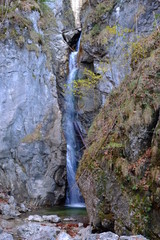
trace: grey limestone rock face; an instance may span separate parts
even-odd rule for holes
[[[53,73],[49,72],[45,66],[46,61],[46,57],[43,53],[37,58],[36,54],[25,49],[19,49],[11,39],[6,44],[0,43],[1,55],[1,62],[0,66],[1,70],[0,79],[1,77],[0,85],[1,93],[0,97],[1,107],[0,112],[1,116],[0,125],[1,130],[0,163],[1,164],[0,179],[1,185],[7,189],[11,190],[13,194],[21,200],[29,198],[45,200],[48,193],[53,193],[56,189],[58,194],[60,188],[65,186],[65,173],[61,175],[60,183],[53,180],[57,173],[65,169],[65,160],[61,153],[62,141],[61,114],[57,100],[57,95],[55,79]],[[53,201],[58,201],[56,194]]]
[[[106,9],[111,9],[103,12],[103,8],[107,5],[106,1],[91,0],[84,3],[81,12],[82,36],[81,44],[83,51],[81,55],[81,62],[80,67],[83,72],[86,67],[101,75],[102,77],[96,87],[96,100],[97,104],[96,107],[93,100],[93,96],[95,89],[92,90],[92,94],[89,92],[86,99],[78,99],[78,111],[80,120],[84,129],[86,130],[90,124],[87,119],[92,119],[96,116],[99,109],[104,104],[109,93],[122,82],[125,77],[131,73],[131,55],[132,43],[137,41],[140,37],[149,35],[152,31],[156,29],[154,14],[160,14],[160,4],[158,0],[152,1],[148,0],[134,1],[122,0],[124,1],[109,1],[108,5]],[[93,111],[88,112],[86,105],[90,105],[89,97],[92,101],[92,105]],[[109,30],[108,29],[109,34],[105,30],[107,26]],[[81,103],[85,100],[85,105]]]
[[[18,202],[23,202],[37,204],[57,204],[63,202],[65,197],[66,179],[66,147],[62,127],[62,116],[59,104],[57,89],[57,82],[64,81],[67,73],[68,57],[68,47],[63,38],[61,33],[61,29],[63,22],[63,18],[58,18],[59,25],[43,32],[39,27],[38,23],[40,16],[38,12],[27,14],[32,23],[35,32],[41,35],[42,39],[47,33],[48,49],[50,52],[50,59],[40,44],[35,44],[38,50],[38,54],[34,49],[28,50],[27,45],[33,45],[33,40],[27,39],[25,34],[25,41],[23,46],[19,47],[12,38],[8,38],[0,43],[0,118],[0,184],[3,190],[8,192],[15,197]],[[58,6],[63,10],[63,1],[60,1]],[[46,64],[50,61],[50,68]]]
[[[56,17],[58,28],[60,31],[65,30],[70,30],[75,28],[75,22],[73,14],[71,7],[71,5],[70,1],[61,0],[55,1],[46,1],[46,4],[51,8],[53,12]]]

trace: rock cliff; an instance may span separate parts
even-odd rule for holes
[[[62,30],[68,30],[70,26],[74,26],[68,22],[72,21],[73,17],[70,5],[62,1],[56,1],[47,4],[41,3],[39,4],[35,1],[29,0],[27,1],[10,1],[9,5],[5,7],[0,5],[1,30],[0,39],[0,116],[0,180],[1,190],[14,196],[18,202],[23,202],[37,204],[58,204],[64,201],[66,184],[66,164],[65,160],[66,148],[62,128],[62,116],[58,101],[57,86],[57,82],[65,79],[67,74],[68,56],[68,46],[64,40],[62,34]]]
[[[147,36],[155,29],[159,23],[159,1],[130,1],[126,0],[118,1],[115,0],[103,1],[90,0],[85,2],[82,7],[81,14],[81,22],[82,28],[80,69],[79,76],[80,78],[84,77],[83,74],[85,68],[89,69],[97,74],[101,74],[101,79],[95,88],[90,89],[78,100],[77,109],[81,123],[83,129],[87,131],[92,121],[99,111],[101,105],[103,105],[107,96],[114,88],[118,86],[125,76],[131,72],[131,54],[132,48],[139,38]]]
[[[93,91],[99,92],[100,103],[104,105],[98,116],[95,119],[89,131],[86,143],[87,147],[81,160],[77,175],[77,181],[84,197],[90,221],[97,231],[106,230],[112,230],[119,234],[141,233],[150,237],[150,239],[160,239],[159,198],[159,124],[160,96],[159,65],[160,61],[159,56],[159,21],[160,5],[159,1],[99,1],[93,0],[88,2],[83,6],[81,19],[83,28],[81,63],[82,72],[85,66],[86,66],[96,73],[101,74],[102,78]],[[95,110],[88,112],[84,109],[87,104],[81,104],[79,110],[80,117],[86,119],[81,122],[87,129],[87,117],[90,118]],[[77,101],[82,102],[88,95]],[[103,101],[107,96],[107,102]],[[94,95],[98,98],[98,93]]]

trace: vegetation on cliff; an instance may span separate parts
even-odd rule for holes
[[[1,28],[0,41],[4,41],[8,39],[13,39],[17,45],[21,48],[25,46],[29,51],[34,51],[38,57],[42,47],[43,52],[47,55],[47,61],[46,65],[50,70],[51,64],[51,56],[49,42],[49,35],[51,31],[56,31],[57,27],[56,19],[53,13],[49,7],[45,4],[45,0],[38,1],[32,0],[25,0],[21,1],[8,1],[7,3],[0,5],[0,30]],[[38,24],[37,28],[41,29],[41,31],[37,31],[33,25],[33,23],[28,15],[34,12],[39,15]]]
[[[153,239],[158,239],[158,226],[156,225],[158,220],[155,211],[160,212],[159,200],[160,198],[160,184],[158,179],[160,178],[159,159],[160,161],[159,152],[160,141],[159,134],[160,86],[160,33],[157,31],[147,38],[144,38],[132,45],[132,74],[125,79],[118,88],[111,93],[105,105],[102,109],[89,130],[87,142],[88,147],[85,151],[77,172],[77,180],[85,197],[87,189],[87,182],[91,178],[91,186],[94,181],[94,187],[90,186],[91,195],[98,199],[97,208],[98,215],[97,226],[104,226],[104,222],[107,221],[114,223],[114,230],[121,233],[125,225],[129,232],[147,234]],[[118,189],[119,193],[116,200],[112,194],[116,194],[113,189]],[[122,205],[126,205],[125,216],[123,216],[122,209]],[[121,209],[117,209],[120,204]],[[150,225],[152,220],[152,228]],[[82,186],[82,181],[85,186]]]

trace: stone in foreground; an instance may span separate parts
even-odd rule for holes
[[[96,239],[103,240],[119,240],[119,236],[118,235],[111,232],[105,232],[107,233],[96,234],[92,234],[86,239],[89,240],[98,240]]]
[[[64,232],[62,232],[57,236],[56,240],[72,240],[73,238],[68,234]]]
[[[60,233],[60,229],[57,228],[52,226],[46,226],[45,224],[35,223],[27,223],[29,224],[25,224],[19,227],[18,226],[17,233],[18,237],[20,237],[20,239],[27,240],[41,240],[50,239],[54,240],[56,236]]]
[[[1,233],[0,236],[0,240],[13,240],[13,238],[11,234],[5,233]]]
[[[122,236],[121,235],[120,240],[146,240],[148,239],[141,235],[136,235],[134,236]]]

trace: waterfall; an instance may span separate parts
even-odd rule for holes
[[[71,90],[73,83],[73,82],[76,78],[76,77],[78,70],[78,55],[80,44],[80,37],[77,46],[76,51],[75,51],[70,54],[69,61],[69,74],[67,80],[67,87],[65,95],[66,108],[65,111],[65,133],[67,145],[67,177],[68,185],[66,201],[66,205],[72,206],[75,207],[79,207],[84,205],[83,202],[80,192],[75,180],[77,167],[78,163],[76,153],[77,146],[76,137],[74,126],[75,118],[76,114],[75,110],[75,106],[74,102],[75,98],[73,93]]]

